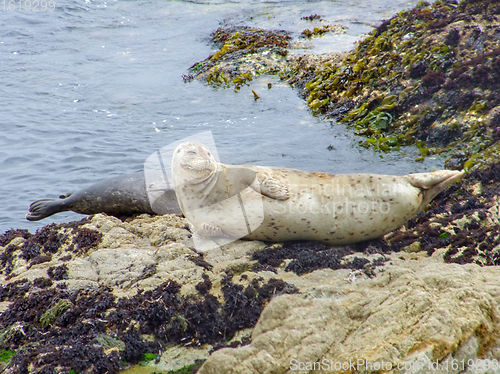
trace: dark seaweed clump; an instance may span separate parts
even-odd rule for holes
[[[103,234],[93,230],[81,227],[90,220],[87,218],[79,221],[60,224],[51,224],[37,230],[35,234],[31,234],[25,230],[9,230],[0,237],[0,243],[6,247],[0,255],[0,272],[8,275],[12,272],[14,256],[16,255],[28,262],[29,266],[51,261],[52,255],[58,252],[62,246],[67,245],[66,251],[79,254],[85,253],[91,248],[100,243]],[[20,244],[16,246],[9,244],[14,237],[23,237],[25,240]]]
[[[6,284],[0,284],[0,301],[5,301],[23,297],[32,287],[32,283],[26,279],[22,279]]]
[[[225,333],[231,335],[237,331],[245,328],[252,327],[255,325],[265,305],[273,297],[285,293],[289,294],[298,292],[297,288],[279,279],[270,279],[267,284],[260,285],[261,281],[255,278],[245,289],[242,285],[235,284],[226,279],[225,283],[222,288],[224,294],[225,302],[222,313],[225,318]]]
[[[53,266],[48,268],[47,273],[50,279],[58,281],[59,280],[69,279],[68,278],[68,268],[65,263],[63,265],[56,267]]]
[[[234,26],[236,27],[224,28],[219,28],[212,33],[212,38],[213,42],[225,45],[228,40],[233,40],[235,46],[238,50],[250,48],[251,50],[266,47],[275,47],[286,48],[288,45],[291,38],[288,32],[283,30],[273,31],[252,28],[247,26]],[[215,56],[215,55],[211,57],[217,59],[223,55]]]
[[[273,271],[286,259],[292,259],[285,269],[285,271],[291,271],[299,275],[309,273],[315,270],[329,268],[335,270],[342,269],[365,270],[370,261],[366,259],[355,257],[351,260],[344,260],[343,258],[356,252],[363,252],[367,254],[380,253],[387,253],[389,249],[388,245],[382,240],[376,240],[356,244],[354,247],[347,246],[337,247],[333,247],[318,242],[292,241],[286,242],[280,247],[267,247],[262,250],[255,252],[252,256],[252,260],[257,260],[259,264],[252,270],[257,271],[263,271],[261,270]]]
[[[71,370],[81,373],[117,373],[125,363],[137,363],[144,359],[144,353],[158,353],[169,344],[198,345],[206,343],[224,346],[227,339],[240,329],[254,326],[265,305],[274,295],[297,292],[295,288],[280,280],[272,279],[266,283],[261,279],[254,279],[246,288],[231,281],[232,275],[224,278],[222,290],[225,300],[221,303],[208,292],[212,286],[207,275],[196,287],[199,292],[196,296],[180,297],[180,285],[170,280],[150,291],[139,291],[134,297],[117,299],[107,287],[90,290],[69,290],[58,288],[47,288],[52,281],[47,278],[40,278],[32,282],[23,280],[0,286],[0,300],[8,300],[13,303],[0,316],[0,349],[17,351],[11,361],[11,373],[67,373]],[[154,341],[146,340],[144,334],[155,337]],[[33,287],[38,287],[35,293]]]
[[[305,16],[301,17],[301,20],[313,21],[316,20],[321,20],[322,16],[317,14],[312,14],[308,16]]]
[[[22,237],[25,239],[27,239],[33,235],[27,230],[25,229],[11,229],[0,235],[0,246],[5,246],[9,244],[12,240],[13,239],[17,237]]]

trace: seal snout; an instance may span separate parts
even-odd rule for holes
[[[207,147],[200,143],[192,142],[186,142],[180,144],[174,152],[174,160],[178,161],[183,170],[200,174],[212,173],[216,168],[216,162]]]

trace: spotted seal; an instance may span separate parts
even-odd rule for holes
[[[179,145],[174,152],[171,167],[178,203],[185,215],[201,237],[228,237],[277,242],[292,240],[315,240],[334,245],[342,245],[377,238],[398,228],[427,205],[434,197],[463,175],[463,171],[444,170],[400,176],[369,174],[353,174],[337,175],[284,168],[247,165],[242,167],[217,163],[206,146],[195,142],[187,142]]]
[[[34,202],[29,206],[29,211],[26,215],[26,219],[30,221],[37,221],[63,211],[71,211],[82,214],[89,214],[104,213],[115,216],[124,216],[143,213],[153,214],[157,213],[164,214],[170,213],[181,214],[173,188],[164,191],[163,195],[156,199],[152,207],[147,193],[144,172],[137,172],[107,179],[71,194],[62,195],[57,199],[42,199]]]

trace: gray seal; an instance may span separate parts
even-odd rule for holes
[[[195,142],[187,142],[179,145],[174,152],[171,167],[178,202],[185,216],[194,227],[197,234],[202,237],[239,238],[277,242],[292,240],[314,240],[333,245],[343,245],[377,238],[400,227],[410,218],[424,209],[431,200],[463,175],[464,171],[441,170],[428,173],[419,173],[400,176],[371,174],[352,174],[336,175],[283,168],[248,165],[244,166],[227,165],[216,162],[206,146]]]
[[[155,214],[181,214],[173,188],[165,190],[161,196],[155,200],[153,206],[151,206],[146,187],[144,172],[137,172],[107,179],[71,194],[62,195],[57,199],[42,199],[34,202],[29,206],[29,211],[26,215],[26,219],[30,221],[37,221],[60,212],[69,211],[88,215],[102,213],[118,217],[144,213]]]

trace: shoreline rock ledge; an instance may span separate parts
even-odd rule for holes
[[[438,261],[439,255],[428,258],[406,255],[392,257],[389,264],[373,279],[362,278],[351,282],[339,276],[343,271],[321,270],[305,276],[302,282],[310,285],[300,289],[300,294],[281,296],[272,300],[263,312],[253,331],[250,344],[239,348],[226,348],[213,353],[198,373],[283,373],[303,369],[299,372],[365,373],[372,372],[421,373],[498,372],[499,348],[499,303],[500,289],[498,285],[499,268],[481,268],[476,265],[443,264]],[[496,365],[498,370],[485,370]]]
[[[382,366],[394,373],[428,373],[430,366],[437,373],[494,373],[500,357],[500,267],[474,264],[445,263],[447,249],[438,248],[430,255],[425,252],[391,251],[390,242],[379,240],[357,245],[333,248],[316,242],[265,243],[256,241],[238,241],[200,255],[191,248],[187,220],[174,215],[158,216],[142,215],[124,220],[99,214],[76,222],[47,226],[33,235],[21,230],[11,230],[0,236],[1,269],[4,280],[0,286],[0,348],[11,355],[3,364],[4,373],[116,373],[138,362],[151,372],[174,373],[179,370],[203,373],[265,373],[308,372],[360,373],[381,372]]]

